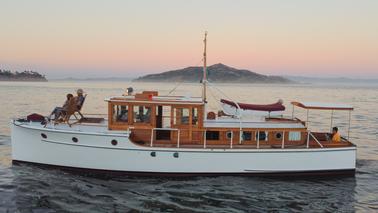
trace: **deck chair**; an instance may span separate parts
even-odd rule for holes
[[[81,110],[84,104],[87,94],[86,95],[85,93],[84,98],[80,105],[77,106],[77,110],[74,112],[73,116],[78,120],[83,119],[84,117],[82,113],[81,114]],[[78,115],[77,117],[76,112],[80,117],[80,119],[78,119]]]
[[[66,114],[63,119],[63,122],[65,122],[70,126],[77,123],[80,123],[83,118],[84,120],[84,117],[82,113],[81,114],[81,110],[83,106],[87,95],[84,95],[84,98],[80,105],[76,105],[76,103],[72,103],[68,108]],[[70,120],[71,116],[74,116],[76,120],[77,121],[75,121],[71,123],[70,124]],[[79,117],[80,115],[80,119]],[[76,115],[77,114],[79,115]]]

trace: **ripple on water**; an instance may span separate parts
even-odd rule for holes
[[[86,106],[86,112],[97,113],[106,113],[105,105],[101,105],[104,97],[123,93],[124,83],[84,82],[79,83],[53,82],[41,85],[28,83],[9,86],[0,84],[0,101],[9,96],[13,97],[12,101],[0,104],[0,176],[0,212],[124,212],[135,211],[158,212],[265,212],[269,211],[286,212],[351,212],[356,211],[367,212],[378,211],[378,146],[376,142],[378,125],[376,88],[361,88],[351,89],[339,87],[290,85],[285,86],[247,85],[238,86],[232,85],[219,85],[228,96],[244,101],[257,100],[263,103],[272,102],[279,98],[286,100],[286,107],[291,100],[337,102],[346,102],[352,104],[355,108],[352,119],[351,138],[358,146],[357,174],[355,178],[310,179],[306,178],[285,179],[241,177],[205,177],[178,179],[164,178],[116,177],[109,178],[88,176],[70,173],[63,171],[27,165],[11,166],[11,155],[9,119],[33,112],[47,113],[54,106],[61,103],[61,99],[67,92],[72,92],[72,88],[83,87],[90,95]],[[133,83],[134,88],[153,89],[159,88],[162,93],[168,93],[171,89],[171,85],[163,84],[143,84]],[[329,119],[325,119],[328,114],[313,114],[311,126],[315,128],[329,125]],[[345,114],[335,112],[335,123],[344,132],[346,131]],[[202,91],[195,85],[187,84],[174,95],[191,91],[198,96]],[[209,99],[209,108],[219,105]],[[33,94],[41,94],[35,99],[27,99]],[[305,114],[298,111],[298,116],[303,118]],[[246,94],[246,90],[255,92]],[[323,96],[318,94],[333,94]],[[44,101],[49,99],[50,103]]]

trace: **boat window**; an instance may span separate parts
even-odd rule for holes
[[[128,122],[128,106],[126,105],[114,105],[113,108],[113,121],[118,122]]]
[[[171,126],[171,106],[163,106],[162,112],[163,118],[163,123],[162,121],[163,125],[162,126],[166,128],[172,127]]]
[[[206,131],[206,139],[209,140],[219,140],[219,131]]]
[[[232,131],[228,131],[227,133],[226,131],[226,135],[227,139],[231,139],[233,135]]]
[[[133,108],[134,117],[133,119],[134,123],[150,123],[151,119],[151,107],[149,106],[141,106],[135,105]]]
[[[293,131],[289,132],[289,140],[292,141],[300,141],[301,139],[301,132],[297,131]]]
[[[278,140],[282,139],[283,135],[283,133],[281,132],[276,132],[275,135],[275,139]]]
[[[256,140],[259,139],[259,141],[265,141],[263,140],[267,141],[268,139],[268,132],[264,131],[259,131],[259,134],[256,134]]]
[[[252,140],[252,132],[247,131],[243,131],[242,134],[242,140],[244,141],[248,141]]]
[[[177,125],[183,124],[184,125],[188,125],[189,123],[189,108],[174,108],[174,124]]]
[[[192,107],[192,125],[198,125],[198,108],[194,107],[193,109]]]

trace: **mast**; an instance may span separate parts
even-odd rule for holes
[[[206,90],[207,84],[206,86],[207,82],[207,71],[206,52],[207,48],[206,50],[207,42],[207,30],[205,33],[204,41],[204,45],[203,62],[204,62],[203,69],[203,77],[202,81],[203,87],[203,100],[206,104]]]

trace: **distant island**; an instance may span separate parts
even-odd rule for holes
[[[17,71],[13,72],[9,70],[0,70],[0,81],[33,81],[46,82],[47,80],[44,75],[42,75],[37,72],[31,71],[27,71],[19,72]]]
[[[207,67],[207,77],[209,82],[224,83],[292,83],[294,82],[283,77],[277,76],[269,76],[256,73],[248,70],[242,69],[238,69],[219,63]],[[199,82],[202,80],[203,72],[203,67],[197,67],[193,66],[182,69],[164,72],[163,73],[146,75],[133,80],[133,81],[138,82]]]

